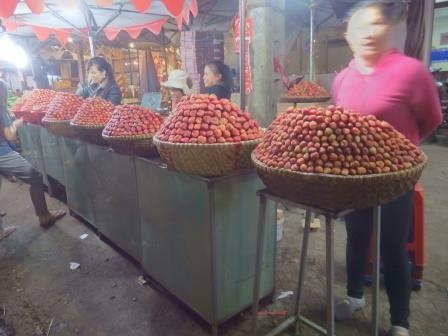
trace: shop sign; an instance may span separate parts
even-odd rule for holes
[[[250,94],[252,90],[251,65],[250,54],[250,47],[253,29],[253,22],[252,18],[246,18],[245,23],[245,51],[244,55],[245,61],[244,59],[245,67],[244,65],[245,81],[245,90],[246,96]],[[233,39],[235,47],[235,52],[240,55],[240,21],[238,13],[234,18],[232,22],[232,31]]]

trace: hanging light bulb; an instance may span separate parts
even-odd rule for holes
[[[23,48],[15,43],[7,36],[2,36],[0,39],[0,58],[8,62],[12,63],[21,69],[26,67],[28,63],[28,56]]]

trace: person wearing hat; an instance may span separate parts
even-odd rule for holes
[[[160,84],[169,90],[171,95],[172,107],[174,107],[181,98],[183,96],[192,94],[192,81],[188,73],[182,70],[177,69],[170,72],[167,81]]]

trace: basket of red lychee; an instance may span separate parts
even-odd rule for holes
[[[71,137],[76,136],[76,134],[70,126],[70,122],[84,101],[84,98],[68,92],[58,92],[47,107],[47,111],[44,118],[42,120],[42,124],[53,134]]]
[[[99,97],[86,99],[79,108],[76,114],[69,124],[80,138],[88,142],[100,145],[107,145],[107,143],[102,136],[102,132],[111,117],[115,107],[112,103]]]
[[[115,152],[128,155],[134,155],[148,157],[157,156],[158,154],[153,142],[154,135],[159,128],[163,121],[162,117],[158,114],[147,108],[136,105],[118,105],[115,108],[110,119],[103,130],[102,135],[109,145]]]
[[[314,82],[302,80],[300,82],[292,86],[288,90],[285,94],[281,96],[281,101],[286,102],[303,102],[301,103],[310,102],[323,102],[327,101],[331,98],[327,90],[322,86]]]
[[[297,202],[325,209],[351,209],[371,207],[389,202],[410,191],[418,180],[426,164],[427,158],[422,151],[388,123],[377,119],[373,116],[364,116],[329,105],[328,109],[310,107],[305,109],[291,108],[277,117],[266,132],[263,141],[251,155],[258,173],[268,189],[275,195]]]
[[[197,94],[187,97],[183,97],[169,117],[157,133],[154,141],[162,158],[167,164],[169,168],[183,173],[204,176],[221,176],[241,169],[254,168],[250,158],[250,154],[257,144],[261,141],[262,131],[256,121],[251,118],[249,114],[240,110],[237,105],[226,99],[218,99],[215,95]]]
[[[15,105],[11,109],[16,116],[16,117],[21,118],[26,122],[40,125],[42,119],[45,115],[49,104],[55,96],[57,92],[52,90],[46,89],[36,89],[31,92],[25,94],[16,101]]]

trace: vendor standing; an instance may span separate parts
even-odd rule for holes
[[[347,67],[336,76],[333,85],[333,97],[336,104],[365,115],[374,115],[380,120],[387,121],[417,146],[426,137],[439,125],[442,119],[441,110],[434,82],[430,74],[422,63],[397,51],[391,46],[390,32],[395,23],[393,15],[395,8],[400,9],[398,2],[364,1],[358,4],[349,12],[346,38],[353,53],[353,58]],[[381,252],[384,269],[384,279],[390,307],[390,316],[391,326],[387,336],[409,336],[409,326],[411,283],[407,246],[412,225],[413,207],[413,190],[381,207]],[[354,312],[364,307],[363,273],[368,260],[368,250],[372,227],[372,207],[354,211],[345,217],[347,236],[346,258],[347,268],[347,296],[335,305],[335,318],[341,320],[351,318]]]
[[[179,69],[175,69],[169,73],[167,81],[161,83],[161,85],[169,90],[171,98],[171,109],[173,110],[175,106],[180,100],[183,96],[189,95],[192,93],[192,89],[193,83],[188,73],[184,71]]]
[[[109,101],[115,105],[121,104],[122,94],[116,82],[111,65],[102,57],[94,57],[89,60],[87,64],[88,80],[89,84],[79,87],[76,94],[85,98],[99,97]]]
[[[231,72],[229,67],[221,61],[217,60],[213,60],[205,65],[204,70],[203,80],[204,84],[204,88],[200,93],[210,94],[214,94],[220,99],[225,98],[230,100],[233,84],[233,80]]]

